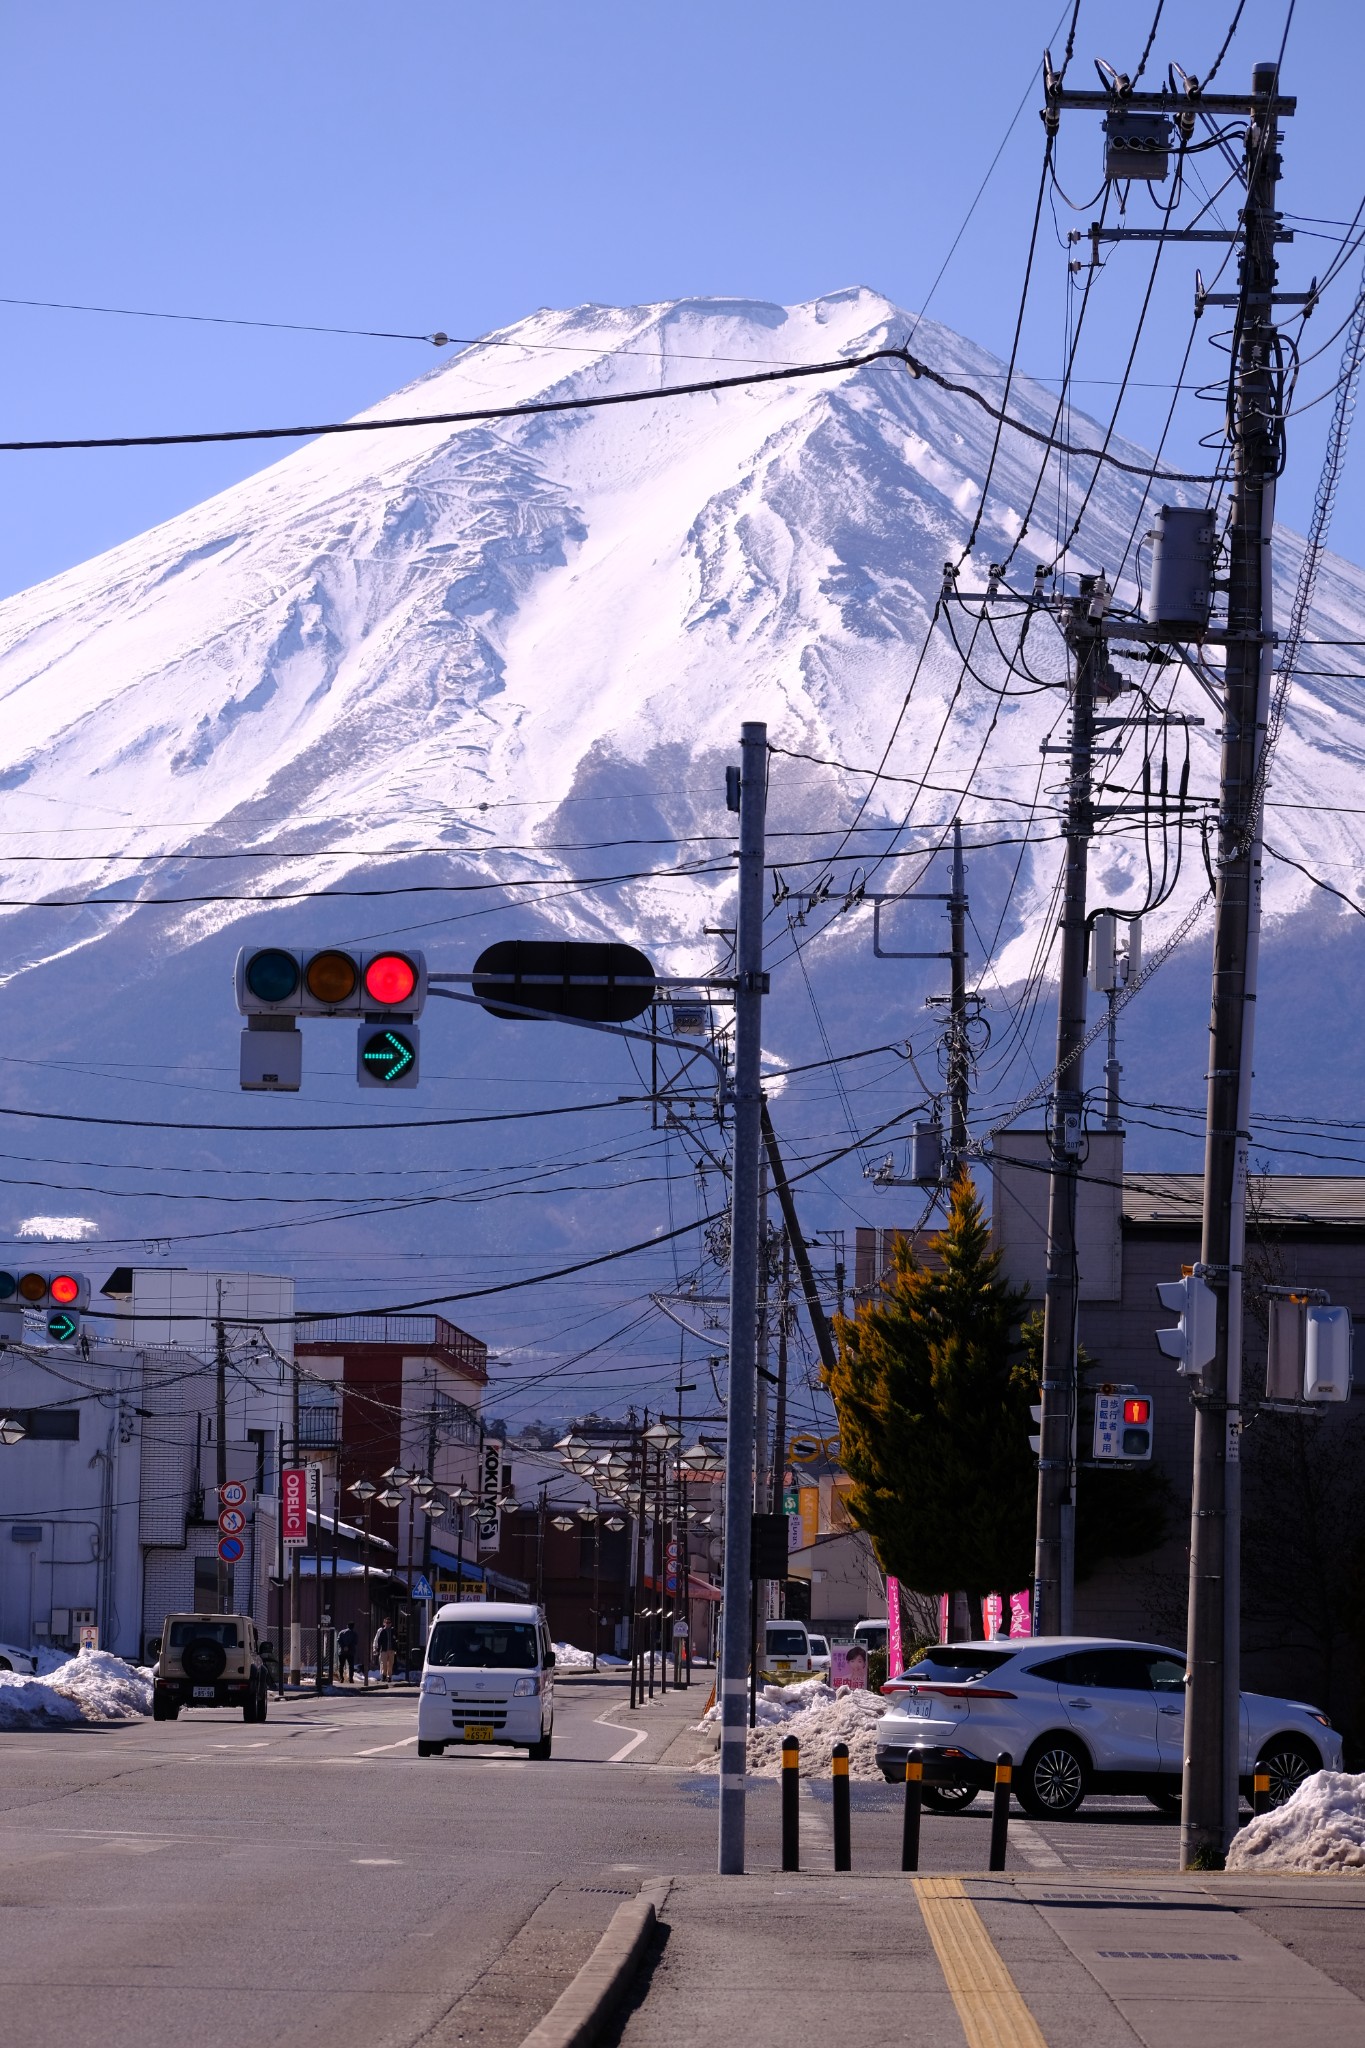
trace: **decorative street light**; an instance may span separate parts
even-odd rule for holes
[[[394,1465],[387,1469],[382,1476],[387,1486],[391,1488],[409,1485],[415,1474],[400,1465]]]
[[[11,1446],[24,1439],[27,1434],[26,1426],[15,1417],[0,1417],[0,1444]]]
[[[371,1504],[378,1492],[373,1482],[361,1476],[347,1488],[348,1493],[360,1502],[363,1511],[363,1588],[364,1638],[362,1645],[363,1671],[363,1687],[368,1690],[370,1671],[370,1646],[372,1614],[369,1591],[370,1547],[370,1520]]]
[[[375,1495],[375,1499],[378,1504],[388,1509],[392,1509],[401,1505],[403,1496],[395,1485],[391,1484]]]

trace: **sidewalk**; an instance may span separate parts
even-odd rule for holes
[[[785,2039],[793,2012],[848,2020],[862,2048],[901,2048],[909,2034],[921,2048],[1072,2048],[1289,2048],[1321,2041],[1335,2048],[1365,2048],[1365,1878],[1178,1876],[1149,1880],[1028,1874],[890,1877],[816,1873],[673,1879],[662,1916],[668,1934],[616,2037],[623,2048],[675,2048],[679,2039],[744,2038],[759,2047]]]
[[[629,1755],[629,1762],[688,1770],[703,1757],[714,1753],[715,1743],[711,1731],[696,1732],[709,1695],[713,1676],[709,1670],[694,1671],[692,1686],[655,1693],[653,1700],[645,1700],[632,1710],[626,1701],[609,1710],[611,1721],[622,1728],[623,1742],[636,1732],[645,1737]]]

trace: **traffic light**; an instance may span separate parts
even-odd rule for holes
[[[67,1270],[44,1272],[33,1270],[0,1271],[0,1306],[24,1311],[43,1317],[47,1339],[57,1344],[73,1344],[79,1338],[82,1326],[81,1310],[88,1305],[91,1285],[87,1276]]]
[[[427,994],[427,971],[424,953],[387,948],[373,953],[334,948],[302,950],[274,948],[241,949],[236,961],[235,986],[238,1011],[247,1016],[378,1016],[395,1013],[412,1019],[422,1012]]]
[[[1343,1306],[1313,1304],[1307,1308],[1304,1377],[1304,1399],[1311,1402],[1341,1402],[1349,1399],[1352,1385],[1352,1326],[1350,1310]]]
[[[247,1030],[242,1034],[239,1077],[242,1090],[296,1092],[302,1079],[302,1037],[293,1019],[300,1017],[364,1018],[357,1056],[357,1077],[364,1086],[414,1086],[417,1079],[417,1033],[411,1022],[422,1010],[427,996],[427,967],[423,952],[392,949],[363,952],[334,947],[306,950],[266,947],[239,951],[235,968],[236,1007],[247,1019]],[[402,1028],[375,1032],[375,1024]]]
[[[419,1036],[417,1027],[406,1021],[385,1026],[368,1020],[360,1029],[357,1046],[357,1079],[360,1086],[390,1088],[415,1086],[419,1078]]]
[[[1041,1455],[1041,1429],[1043,1409],[1042,1402],[1030,1403],[1030,1413],[1035,1423],[1039,1426],[1036,1433],[1030,1434],[1029,1439],[1030,1448],[1035,1455]]]
[[[1215,1351],[1217,1302],[1214,1292],[1196,1272],[1190,1270],[1180,1281],[1156,1284],[1163,1308],[1180,1313],[1178,1328],[1158,1330],[1155,1334],[1159,1348],[1167,1356],[1177,1361],[1177,1371],[1182,1375],[1199,1376],[1212,1359]]]
[[[1154,1404],[1150,1396],[1125,1390],[1115,1391],[1102,1389],[1095,1394],[1093,1456],[1098,1461],[1123,1461],[1146,1462],[1152,1460]]]

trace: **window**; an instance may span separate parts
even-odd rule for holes
[[[903,1675],[915,1681],[964,1683],[992,1672],[1017,1654],[1014,1649],[994,1650],[965,1646],[937,1645],[929,1648],[921,1659],[907,1667]]]
[[[201,1640],[218,1644],[229,1649],[239,1647],[239,1638],[236,1624],[230,1621],[216,1622],[204,1620],[181,1620],[170,1623],[170,1648],[183,1649],[189,1642]]]
[[[428,1665],[503,1669],[532,1670],[538,1668],[538,1632],[535,1624],[490,1620],[437,1621],[432,1631],[427,1653]]]
[[[1147,1657],[1150,1683],[1156,1692],[1183,1694],[1185,1689],[1186,1659],[1174,1653],[1158,1653]]]
[[[804,1657],[807,1653],[807,1640],[804,1632],[797,1629],[768,1626],[766,1637],[767,1655],[782,1657]]]
[[[1152,1686],[1148,1655],[1138,1650],[1098,1648],[1071,1652],[1067,1655],[1029,1668],[1033,1674],[1051,1678],[1061,1685],[1099,1690],[1150,1691]]]

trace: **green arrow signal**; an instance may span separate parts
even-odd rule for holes
[[[373,1036],[366,1046],[362,1056],[364,1065],[383,1083],[390,1084],[402,1078],[415,1063],[415,1051],[412,1042],[393,1030],[386,1030]]]
[[[77,1334],[80,1326],[78,1317],[66,1311],[59,1311],[50,1315],[47,1322],[48,1335],[60,1342],[70,1342]]]

